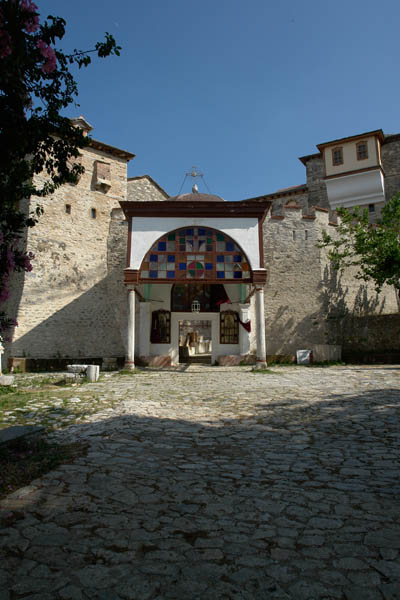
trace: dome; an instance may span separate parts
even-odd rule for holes
[[[191,193],[182,194],[169,198],[169,200],[174,201],[187,201],[200,202],[204,201],[211,202],[220,202],[225,200],[218,196],[211,194],[207,194],[195,192]]]

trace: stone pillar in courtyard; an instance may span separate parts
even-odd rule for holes
[[[256,291],[256,330],[257,334],[256,341],[257,341],[256,356],[257,368],[264,368],[267,366],[266,359],[266,346],[265,327],[264,304],[264,288],[261,286],[257,286]]]
[[[250,352],[250,332],[246,331],[246,330],[243,326],[239,326],[239,338],[240,356],[247,356]],[[249,316],[250,304],[239,304],[239,316],[242,323],[247,323],[249,320]]]
[[[125,368],[131,370],[135,369],[135,364],[134,360],[135,356],[135,297],[136,295],[135,288],[128,288],[128,307],[127,330],[127,354],[125,362]]]

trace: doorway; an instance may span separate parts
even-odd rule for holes
[[[194,364],[212,364],[212,324],[211,320],[194,319],[183,319],[178,321],[179,333],[178,332],[179,346],[179,363]]]

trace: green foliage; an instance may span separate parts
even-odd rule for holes
[[[110,34],[106,33],[105,41],[96,43],[94,50],[73,52],[67,56],[54,45],[65,36],[66,21],[59,17],[49,16],[45,22],[40,24],[36,5],[30,0],[0,0],[0,270],[0,303],[8,298],[8,278],[13,271],[31,271],[33,254],[20,247],[26,229],[35,225],[42,212],[40,205],[28,215],[20,206],[21,201],[32,196],[43,197],[54,192],[58,187],[66,183],[76,183],[84,169],[79,162],[79,150],[88,144],[88,139],[79,128],[74,127],[69,119],[62,115],[62,111],[75,101],[78,92],[77,85],[70,70],[71,66],[86,67],[91,63],[90,52],[100,57],[119,54],[120,48]],[[0,335],[14,324],[0,312]]]
[[[142,373],[143,371],[137,368],[132,369],[134,370],[127,369],[123,369],[119,370],[117,374],[120,375],[137,375]]]
[[[337,212],[340,218],[336,236],[331,236],[325,231],[317,246],[329,248],[328,255],[334,268],[340,271],[350,266],[357,267],[356,278],[366,281],[373,281],[377,292],[380,292],[384,284],[393,285],[400,295],[400,193],[398,193],[383,207],[381,220],[374,224],[369,223],[367,208],[362,212],[358,206],[353,210],[339,208]]]
[[[0,385],[0,397],[3,395],[15,393],[15,388],[11,387],[13,386],[4,385]]]

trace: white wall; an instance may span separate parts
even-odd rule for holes
[[[369,168],[380,164],[380,158],[377,152],[377,147],[376,138],[374,137],[365,138],[343,143],[334,144],[324,149],[324,153],[326,172],[327,176],[339,174],[355,170]],[[357,144],[361,141],[366,141],[368,148],[368,158],[361,160],[357,160]],[[332,150],[337,147],[342,147],[343,155],[343,164],[337,165],[332,165]]]
[[[132,222],[132,235],[130,260],[129,269],[139,269],[145,255],[159,238],[169,232],[181,228],[195,226],[216,229],[231,237],[242,249],[246,255],[252,269],[260,269],[258,222],[258,218],[228,218],[170,217],[166,218],[160,217],[133,217]]]
[[[340,206],[347,207],[359,206],[384,202],[385,197],[383,176],[381,171],[377,169],[365,172],[356,173],[326,180],[329,203],[332,210]]]

